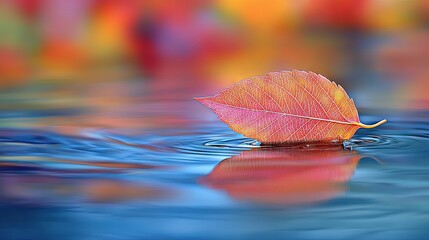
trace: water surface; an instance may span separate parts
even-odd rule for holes
[[[0,120],[0,234],[3,239],[271,239],[424,239],[429,233],[429,163],[427,159],[429,151],[429,112],[392,113],[367,109],[361,112],[361,122],[371,123],[387,117],[390,122],[375,129],[361,129],[346,146],[304,146],[297,148],[260,146],[257,142],[233,132],[206,109],[191,100],[145,98],[129,94],[107,101],[108,97],[103,95],[85,95],[80,99],[63,99],[60,103],[44,98],[52,89],[44,89],[34,95],[25,92],[26,97],[4,94]],[[85,102],[94,103],[89,106]]]

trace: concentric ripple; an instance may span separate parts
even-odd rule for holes
[[[214,123],[186,130],[178,129],[168,129],[153,131],[146,131],[141,134],[130,136],[125,134],[111,133],[99,130],[88,133],[83,136],[68,136],[53,132],[38,130],[21,130],[5,129],[0,132],[0,140],[3,144],[2,154],[12,160],[16,157],[28,157],[52,159],[71,159],[91,161],[117,161],[121,158],[121,162],[134,163],[160,164],[164,165],[193,163],[198,164],[212,163],[253,148],[268,147],[273,146],[261,146],[259,142],[236,133],[220,123]],[[411,152],[415,154],[428,154],[429,136],[423,132],[410,131],[405,134],[404,124],[390,123],[390,129],[382,128],[369,131],[359,131],[343,148],[356,150],[361,153],[380,154],[392,154],[397,156],[406,155]],[[298,148],[316,148],[320,145],[304,144]]]
[[[350,142],[354,149],[364,152],[382,153],[399,154],[409,154],[410,152],[417,153],[428,153],[429,151],[427,147],[429,143],[429,138],[424,135],[402,135],[382,134],[384,135],[379,135],[357,136],[350,140]]]

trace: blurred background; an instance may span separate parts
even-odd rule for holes
[[[355,99],[358,106],[403,109],[426,109],[429,105],[428,88],[429,30],[429,0],[362,0],[292,1],[274,0],[269,2],[261,0],[188,0],[184,1],[162,0],[155,1],[139,0],[1,0],[0,5],[0,87],[6,95],[23,89],[36,88],[49,85],[65,89],[54,96],[46,96],[60,105],[85,91],[96,99],[87,99],[86,104],[97,104],[97,96],[118,95],[124,82],[130,82],[134,86],[139,85],[140,94],[150,95],[158,99],[185,99],[198,95],[211,94],[224,87],[245,78],[283,69],[309,70],[323,75],[343,85]],[[101,89],[88,89],[96,83],[101,83],[110,83]],[[72,91],[74,85],[78,88],[77,92]]]
[[[429,107],[429,0],[218,0],[0,0],[0,213],[0,239],[132,239],[257,239],[289,236],[293,239],[376,239],[426,239],[429,211],[428,203]],[[375,129],[358,131],[348,145],[355,151],[344,150],[342,146],[317,151],[276,148],[266,149],[229,129],[208,109],[193,101],[193,97],[212,95],[240,80],[272,71],[293,69],[314,71],[340,84],[355,101],[363,123],[372,123],[387,118],[390,122]]]

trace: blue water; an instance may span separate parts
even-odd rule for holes
[[[126,109],[109,106],[99,113],[78,104],[65,105],[33,104],[23,101],[2,108],[0,123],[0,239],[417,239],[425,239],[429,232],[429,112],[397,112],[364,110],[360,117],[363,123],[372,123],[386,117],[390,122],[375,129],[361,129],[346,146],[265,147],[232,131],[218,120],[206,109],[191,101],[151,100],[141,99],[128,104]]]

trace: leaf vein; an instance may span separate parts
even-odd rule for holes
[[[316,82],[318,85],[325,93],[333,103],[336,107],[338,111],[342,116],[344,119],[345,120],[347,121],[347,119],[341,111],[338,106],[327,91],[324,88],[320,83],[321,82],[317,81]],[[329,81],[328,79],[327,81]]]

